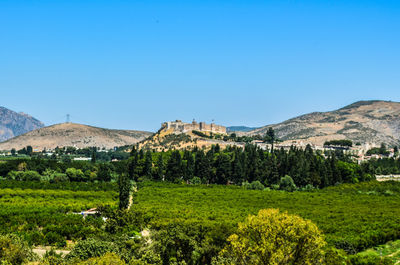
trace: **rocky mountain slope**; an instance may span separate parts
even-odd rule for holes
[[[35,130],[11,139],[7,141],[0,143],[0,150],[20,149],[29,145],[33,147],[34,150],[53,149],[56,147],[73,146],[78,148],[91,147],[95,146],[108,149],[117,146],[121,146],[134,144],[152,135],[151,132],[128,130],[118,130],[106,129],[79,124],[71,123],[64,123],[50,126]]]
[[[273,127],[276,133],[277,137],[283,140],[296,140],[303,139],[310,143],[321,145],[327,140],[340,139],[349,139],[356,143],[358,142],[362,144],[369,143],[378,145],[383,142],[389,145],[400,145],[400,103],[388,101],[360,101],[334,111],[326,112],[315,112],[290,119],[278,124],[268,125],[251,131],[245,134],[252,135],[258,134],[264,135],[269,127]]]
[[[36,129],[44,127],[44,124],[38,120],[26,114],[22,113],[18,113],[3,107],[0,107],[0,142],[1,142],[14,137]]]

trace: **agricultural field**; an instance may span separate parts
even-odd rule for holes
[[[395,264],[400,264],[400,240],[396,240],[398,241],[391,241],[386,244],[377,246],[378,247],[370,248],[358,254],[361,256],[370,256],[372,255],[389,258],[394,261]]]
[[[0,182],[0,234],[13,233],[19,235],[31,245],[51,245],[61,247],[66,246],[66,240],[75,240],[88,238],[97,234],[101,231],[102,219],[89,217],[84,220],[80,214],[73,214],[101,205],[116,205],[117,201],[117,192],[114,184],[77,183],[70,183],[54,184],[38,182],[26,182],[8,181],[4,180]]]
[[[135,198],[135,203],[132,210],[140,213],[147,226],[162,228],[173,223],[186,224],[198,224],[205,227],[225,226],[227,230],[234,231],[238,223],[244,220],[248,215],[257,213],[260,209],[277,208],[313,221],[324,233],[328,244],[344,250],[351,254],[400,238],[400,183],[396,182],[379,183],[374,181],[357,184],[345,184],[320,190],[315,190],[307,192],[290,192],[267,190],[246,190],[238,186],[202,185],[185,185],[149,182],[141,184]]]

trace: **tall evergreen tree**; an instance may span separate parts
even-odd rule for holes
[[[195,165],[194,159],[192,154],[190,151],[186,150],[185,150],[183,158],[184,161],[186,162],[184,170],[184,178],[185,180],[189,180],[193,178],[194,177]]]
[[[152,177],[152,165],[153,167],[152,160],[152,155],[151,151],[146,151],[145,158],[145,160],[143,168],[143,172],[142,174],[147,177],[150,178]]]
[[[119,209],[124,210],[122,209],[127,209],[129,206],[129,201],[131,189],[131,183],[127,175],[125,174],[121,174],[118,179],[119,197]]]
[[[155,176],[154,174],[154,179],[157,180],[163,180],[164,176],[164,162],[163,158],[164,154],[163,152],[159,154],[157,162],[157,170]]]
[[[183,174],[182,167],[182,160],[180,152],[177,150],[176,150],[172,152],[171,155],[170,159],[168,161],[166,171],[166,179],[169,181],[173,182],[178,180],[182,178]]]

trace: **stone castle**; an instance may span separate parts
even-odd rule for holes
[[[212,123],[211,124],[207,124],[204,122],[197,123],[194,119],[192,123],[187,123],[183,122],[180,120],[175,120],[177,121],[166,122],[162,123],[161,128],[164,129],[172,129],[176,132],[181,133],[189,132],[195,130],[195,131],[208,132],[224,134],[226,134],[226,127]]]

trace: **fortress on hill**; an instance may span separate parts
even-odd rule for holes
[[[176,132],[182,133],[189,132],[195,130],[195,131],[208,132],[226,134],[226,127],[212,123],[211,124],[207,124],[204,122],[197,123],[194,119],[192,123],[187,123],[183,122],[180,120],[175,120],[177,121],[166,122],[162,123],[161,128],[164,129],[172,129]]]

